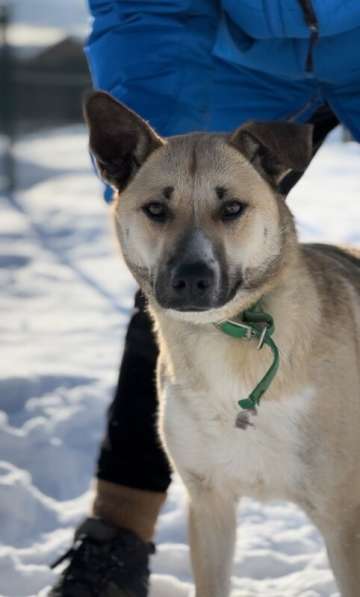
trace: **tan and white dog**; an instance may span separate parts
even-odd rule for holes
[[[230,135],[199,133],[162,139],[138,116],[103,92],[94,92],[86,103],[86,116],[90,129],[90,145],[104,179],[113,185],[117,194],[114,210],[115,225],[124,258],[147,297],[159,341],[158,388],[160,404],[160,434],[167,453],[187,488],[190,502],[190,542],[197,597],[224,597],[228,596],[236,527],[236,505],[241,496],[290,500],[301,506],[321,531],[342,597],[360,597],[360,260],[355,255],[327,245],[303,245],[298,242],[292,216],[277,187],[288,171],[304,171],[311,157],[312,128],[288,123],[248,123]],[[259,301],[275,322],[274,340],[280,352],[280,368],[246,430],[235,427],[241,397],[245,399],[271,364],[271,353],[266,347],[257,351],[257,342],[236,339],[225,334],[214,324],[230,318],[239,320],[242,312]]]

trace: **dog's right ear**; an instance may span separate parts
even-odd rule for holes
[[[104,180],[120,191],[125,188],[152,151],[162,146],[164,142],[146,122],[134,112],[116,100],[110,95],[101,91],[95,91],[88,95],[84,104],[84,115],[89,128],[90,138],[90,150],[96,160],[99,171]]]

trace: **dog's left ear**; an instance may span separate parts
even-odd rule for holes
[[[120,191],[124,189],[150,154],[165,143],[146,122],[134,112],[105,92],[95,91],[88,95],[84,103],[84,116],[89,128],[90,136],[90,149],[96,160],[99,171],[104,180]]]
[[[313,127],[309,125],[301,125],[289,122],[276,121],[272,122],[250,122],[243,125],[230,136],[230,144],[236,147],[274,187],[278,188],[281,182],[288,173],[292,171],[300,173],[304,172],[312,157],[312,135]]]

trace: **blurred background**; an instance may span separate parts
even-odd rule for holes
[[[0,173],[2,189],[13,190],[17,183],[17,174],[12,149],[16,139],[27,133],[38,132],[45,128],[82,122],[81,101],[83,93],[90,85],[90,81],[86,62],[82,48],[88,29],[88,18],[86,0],[33,0],[0,0],[0,136],[1,160]]]

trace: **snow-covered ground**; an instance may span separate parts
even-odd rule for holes
[[[0,596],[5,597],[26,597],[45,594],[56,575],[46,567],[70,545],[73,528],[85,514],[91,500],[91,477],[104,423],[105,410],[113,391],[134,285],[116,249],[108,211],[100,196],[100,186],[88,163],[85,130],[80,126],[25,139],[17,144],[19,189],[13,201],[2,195],[0,205],[0,328],[1,332],[0,397]],[[233,580],[235,597],[333,597],[337,594],[322,541],[317,531],[294,505],[284,503],[262,504],[246,499],[239,510],[239,531]],[[360,243],[360,148],[353,143],[340,144],[336,135],[320,152],[303,180],[288,199],[296,214],[302,237],[307,240]],[[186,502],[180,483],[175,480],[160,520],[157,535],[158,551],[153,560],[152,597],[189,597],[192,591],[185,520]]]

